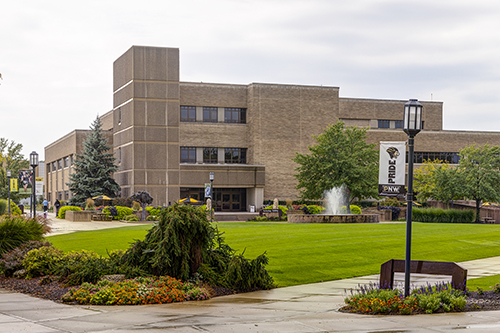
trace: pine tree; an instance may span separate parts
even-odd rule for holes
[[[101,195],[106,195],[114,198],[121,188],[111,176],[118,169],[115,163],[115,159],[112,153],[109,152],[111,148],[107,143],[109,141],[103,135],[102,124],[98,116],[90,127],[91,131],[87,136],[83,143],[83,150],[81,155],[77,154],[74,163],[74,173],[70,175],[70,181],[68,185],[74,196],[70,200],[71,205],[84,206],[86,199]]]

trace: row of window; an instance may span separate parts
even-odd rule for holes
[[[460,159],[459,153],[451,152],[415,152],[414,155],[414,163],[422,163],[429,160],[432,161],[436,160],[436,159],[444,161],[451,164],[458,164]],[[406,152],[406,159],[408,162],[408,152]]]
[[[230,164],[231,163],[236,163],[245,164],[246,162],[247,148],[224,148],[224,163]],[[196,163],[196,147],[180,147],[180,163]],[[203,163],[218,163],[218,148],[210,147],[204,147],[203,150]]]
[[[402,129],[403,127],[403,120],[386,120],[382,119],[381,121],[379,118],[378,123],[378,128],[391,128],[390,123],[391,125],[391,121],[394,121],[394,128],[397,129]],[[422,130],[424,127],[424,121],[422,121]]]
[[[246,108],[224,108],[224,123],[246,123]],[[197,122],[196,113],[196,106],[180,106],[181,114],[180,122]],[[218,114],[219,108],[215,107],[203,107],[203,115],[202,122],[218,122]]]
[[[73,155],[71,155],[50,163],[47,163],[47,172],[55,171],[60,170],[60,169],[69,167],[73,165]]]

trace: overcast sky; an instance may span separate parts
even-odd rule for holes
[[[25,156],[34,150],[44,159],[44,147],[75,129],[87,129],[96,116],[112,109],[112,62],[133,45],[180,47],[181,81],[247,84],[254,82],[338,86],[342,97],[372,98],[406,100],[412,98],[444,102],[444,129],[500,131],[500,2],[492,0],[299,0],[199,0],[87,1],[15,0],[0,3],[0,96],[0,136],[24,145]]]

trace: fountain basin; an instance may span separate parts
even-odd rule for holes
[[[296,214],[292,215],[287,215],[287,219],[288,223],[379,223],[379,214],[360,214],[356,215],[348,214],[337,214],[333,215],[323,214]]]

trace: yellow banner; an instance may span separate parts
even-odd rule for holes
[[[35,177],[35,181],[38,181],[43,182],[43,177]]]
[[[10,191],[13,192],[18,192],[18,179],[16,178],[11,178],[10,181]]]

